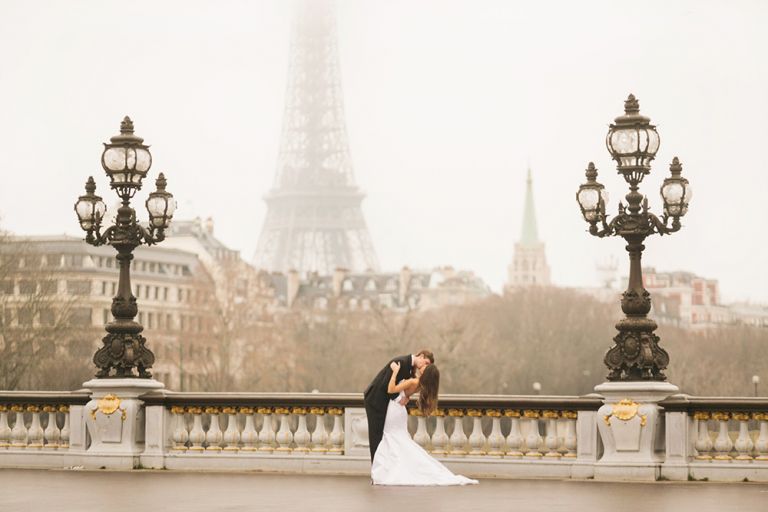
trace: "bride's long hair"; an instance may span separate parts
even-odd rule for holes
[[[428,416],[433,413],[437,406],[440,376],[440,372],[434,364],[429,364],[423,371],[419,379],[419,395],[418,406],[423,416]]]

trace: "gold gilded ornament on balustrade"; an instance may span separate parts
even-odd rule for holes
[[[189,406],[191,407],[187,407],[187,412],[194,415],[202,414],[202,408],[198,406]]]
[[[540,416],[540,411],[536,410],[524,410],[523,413],[523,417],[530,419],[538,419]]]
[[[31,404],[26,407],[26,411],[28,412],[37,413],[35,412],[40,412],[40,410],[39,406],[32,404]]]
[[[505,417],[514,418],[518,418],[522,415],[521,414],[520,410],[513,410],[507,409],[503,412]]]
[[[7,412],[8,410],[8,406],[6,405],[0,405],[0,412]]]
[[[46,405],[42,407],[43,412],[49,413],[56,412],[56,407],[52,405]]]
[[[422,412],[419,408],[415,407],[411,408],[409,408],[408,411],[409,415],[414,416],[423,416]]]
[[[496,418],[501,417],[501,411],[497,409],[486,409],[485,411],[485,415],[489,417]]]
[[[254,409],[251,407],[246,407],[242,406],[244,407],[239,407],[239,413],[247,415],[250,415],[254,413]]]
[[[577,419],[578,417],[578,412],[576,411],[562,411],[562,417],[566,419]]]
[[[275,407],[274,409],[274,413],[277,414],[289,414],[290,412],[288,408],[286,407]]]
[[[433,416],[440,417],[444,417],[445,415],[445,410],[441,408],[437,408],[432,414]]]
[[[338,416],[343,415],[344,412],[342,408],[334,407],[330,407],[326,410],[329,415],[333,415]]]
[[[611,427],[611,417],[614,417],[622,421],[629,421],[638,415],[639,404],[629,399],[624,399],[612,405],[612,413],[603,417],[605,424]],[[646,426],[647,419],[647,415],[639,415],[641,427]]]
[[[759,421],[767,421],[768,419],[768,413],[760,412],[756,412],[752,414],[753,419]]]
[[[258,407],[257,412],[257,413],[262,414],[270,414],[273,412],[271,407]]]
[[[695,411],[693,417],[697,420],[709,420],[711,416],[709,412],[705,411]]]
[[[208,414],[217,414],[220,412],[218,407],[212,406],[208,406],[204,408],[204,412]]]
[[[64,413],[68,413],[69,411],[69,405],[60,405],[58,408],[59,412]]]
[[[310,414],[317,415],[324,415],[325,413],[325,409],[322,407],[311,407],[310,410]]]
[[[479,409],[468,409],[466,415],[470,417],[482,417],[482,411]]]
[[[23,405],[19,404],[15,404],[11,406],[10,409],[13,412],[24,412],[24,408]]]
[[[185,410],[183,406],[172,406],[170,410],[172,414],[184,414]]]
[[[463,417],[465,412],[461,409],[448,409],[448,415],[452,417]]]
[[[732,414],[733,419],[739,421],[747,421],[751,418],[750,417],[749,413],[741,412],[736,412]]]
[[[542,412],[542,416],[547,419],[555,419],[559,418],[559,414],[558,411],[552,410],[545,410],[543,411]]]
[[[712,413],[712,419],[719,421],[728,421],[730,418],[730,413],[721,411],[717,411]]]
[[[236,408],[232,406],[227,406],[222,408],[222,413],[225,414],[236,414],[237,412]]]
[[[104,416],[109,416],[119,410],[121,411],[121,420],[124,421],[127,416],[127,412],[125,408],[120,407],[121,401],[116,395],[110,393],[99,399],[96,407],[92,409],[90,413],[92,417],[95,421],[97,412],[101,412]]]
[[[293,407],[292,409],[292,413],[298,415],[306,415],[307,413],[307,409],[304,407]]]

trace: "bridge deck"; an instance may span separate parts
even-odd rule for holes
[[[158,510],[162,512],[264,511],[385,511],[415,509],[433,511],[591,511],[654,512],[692,510],[699,512],[731,510],[750,511],[768,511],[768,484],[737,483],[725,484],[702,482],[677,483],[665,482],[641,484],[547,480],[484,480],[477,486],[441,488],[385,488],[371,486],[365,477],[288,475],[249,473],[230,473],[146,471],[0,470],[0,511],[11,512],[53,510],[66,512]]]

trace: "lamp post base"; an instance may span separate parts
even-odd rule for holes
[[[91,400],[86,404],[84,412],[87,430],[90,435],[91,443],[87,450],[87,455],[84,459],[89,467],[112,469],[131,469],[138,466],[139,456],[144,450],[144,435],[145,429],[144,412],[140,396],[164,388],[164,384],[153,379],[139,378],[92,379],[82,385],[91,391]]]
[[[660,436],[662,431],[659,427],[661,409],[657,403],[680,391],[678,387],[666,382],[644,381],[630,381],[628,382],[606,382],[595,387],[595,391],[604,396],[604,404],[597,412],[597,420],[598,430],[604,446],[604,454],[595,465],[595,479],[644,481],[657,480],[660,475],[663,458],[663,444]]]

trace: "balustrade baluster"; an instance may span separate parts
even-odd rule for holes
[[[732,414],[733,419],[739,422],[739,434],[734,446],[738,454],[735,458],[736,460],[745,461],[751,461],[752,459],[751,453],[753,449],[754,445],[750,437],[748,426],[748,422],[750,418],[749,413],[737,412]]]
[[[506,439],[506,451],[505,456],[511,458],[521,458],[523,455],[522,449],[524,440],[521,432],[520,423],[520,418],[521,414],[519,410],[505,410],[504,415],[510,418],[511,422],[510,427],[510,431]]]
[[[500,419],[501,415],[501,411],[497,409],[488,409],[484,412],[486,416],[492,418],[492,428],[487,440],[488,444],[488,448],[487,455],[491,457],[500,458],[504,452],[504,438],[501,432],[501,423]]]
[[[307,409],[303,407],[292,407],[292,413],[298,416],[298,423],[296,431],[293,436],[295,445],[294,451],[302,455],[306,455],[310,450],[309,446],[311,437],[307,427],[307,423],[306,419]]]
[[[470,448],[469,455],[478,456],[484,455],[486,452],[485,446],[486,442],[486,438],[483,432],[481,420],[482,418],[482,411],[478,409],[469,409],[467,412],[467,416],[473,418],[472,425],[472,431],[468,439]]]
[[[562,415],[563,419],[566,423],[566,430],[563,445],[563,457],[569,458],[573,458],[577,457],[577,434],[576,427],[578,415],[577,411],[562,411]]]
[[[694,413],[694,421],[695,419],[698,434],[694,446],[698,453],[695,457],[696,460],[709,461],[713,458],[711,454],[713,447],[713,443],[709,432],[708,421],[711,417],[710,413],[705,411],[698,411]]]
[[[203,451],[204,449],[203,444],[206,439],[206,434],[202,426],[202,407],[188,407],[188,412],[193,415],[193,426],[189,433],[189,441],[191,445],[188,450],[195,451]]]
[[[449,439],[445,429],[445,409],[436,409],[434,413],[433,413],[436,418],[436,427],[431,438],[432,448],[432,453],[436,455],[446,455],[448,446]]]
[[[764,462],[768,461],[768,413],[754,413],[752,418],[759,422],[759,435],[757,440],[755,443],[755,449],[757,453],[754,460]]]
[[[241,451],[248,452],[256,451],[259,436],[255,429],[254,422],[254,409],[251,407],[239,407],[239,413],[244,415],[245,419],[245,424],[242,432],[240,438],[242,445]]]
[[[329,437],[330,446],[329,450],[329,454],[343,454],[344,450],[344,432],[342,426],[342,418],[344,413],[344,409],[332,407],[327,410],[328,414],[334,416],[334,422],[332,431]]]
[[[261,429],[258,436],[259,446],[258,451],[266,453],[272,453],[276,442],[274,429],[272,423],[272,416],[273,410],[269,407],[259,407],[257,412],[263,416],[262,428]]]
[[[223,435],[224,447],[225,451],[236,453],[240,450],[239,444],[240,440],[240,433],[237,418],[237,409],[234,407],[224,407],[221,412],[229,417],[227,427]]]
[[[8,422],[8,407],[5,405],[0,405],[0,449],[6,449],[10,446],[11,434],[11,429]]]
[[[48,416],[48,423],[44,432],[44,438],[45,442],[44,447],[47,449],[59,449],[60,433],[57,423],[57,407],[50,405],[43,406],[43,410]]]
[[[544,457],[555,458],[560,458],[561,454],[558,450],[561,444],[561,440],[558,436],[557,427],[557,422],[560,415],[557,411],[551,410],[546,410],[541,414],[546,421],[546,430],[545,445],[548,450]]]
[[[11,432],[11,447],[16,448],[26,448],[27,444],[27,431],[23,416],[24,406],[16,404],[11,407],[11,411],[15,413],[15,421],[14,426]]]
[[[186,444],[189,438],[189,434],[188,434],[184,415],[185,411],[183,406],[171,406],[171,413],[174,420],[174,430],[172,436],[173,445],[172,450],[177,451],[186,451],[187,448]]]
[[[417,429],[413,436],[413,440],[425,450],[429,451],[429,443],[430,439],[426,427],[426,419],[419,408],[412,408],[408,410],[410,415],[417,418]]]
[[[209,415],[210,420],[210,424],[205,436],[206,444],[206,450],[213,452],[219,451],[222,449],[221,444],[223,440],[223,434],[220,427],[219,420],[220,409],[217,407],[212,407],[210,406],[205,408],[204,412]]]
[[[311,440],[311,450],[314,454],[323,455],[328,453],[328,449],[327,445],[328,441],[328,436],[325,425],[325,409],[322,407],[312,407],[309,412],[314,415],[316,419],[315,428],[311,435],[310,442]]]
[[[60,436],[59,449],[68,449],[71,431],[70,426],[70,412],[69,405],[60,405],[57,410],[64,415],[64,424],[60,432]]]
[[[464,432],[463,421],[464,411],[461,409],[448,409],[448,415],[454,419],[454,429],[449,439],[449,454],[452,456],[464,457],[467,453],[466,447],[468,439]]]
[[[714,458],[715,460],[724,461],[731,461],[732,459],[730,453],[733,448],[733,443],[730,438],[729,433],[729,425],[730,413],[726,412],[712,412],[712,418],[719,422],[719,432],[714,444],[714,448],[717,454]]]
[[[293,440],[293,435],[289,427],[290,413],[289,408],[280,407],[276,407],[274,411],[279,427],[276,437],[276,442],[277,446],[276,451],[283,453],[291,453],[291,443]]]
[[[539,425],[540,411],[536,410],[524,410],[523,415],[527,422],[528,431],[525,437],[525,457],[530,458],[538,458],[543,456],[540,450],[543,440],[539,432]]]

